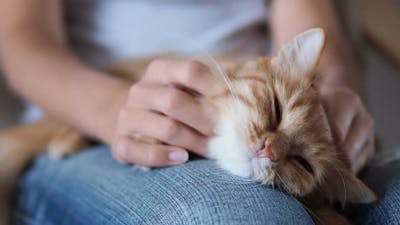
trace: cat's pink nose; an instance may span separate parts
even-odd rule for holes
[[[268,158],[272,161],[276,161],[278,160],[277,156],[274,152],[272,147],[272,143],[271,143],[267,140],[266,140],[263,146],[260,150],[257,151],[257,157],[262,158]]]

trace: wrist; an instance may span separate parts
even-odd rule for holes
[[[109,90],[108,98],[105,98],[103,103],[99,110],[98,117],[94,120],[93,129],[95,132],[94,134],[98,139],[110,145],[114,137],[115,126],[117,117],[119,112],[121,108],[125,103],[128,95],[129,90],[129,86],[125,82],[121,82],[121,84],[117,84],[116,86]]]

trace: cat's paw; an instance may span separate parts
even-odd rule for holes
[[[51,157],[55,159],[59,159],[77,152],[81,150],[89,145],[88,141],[77,131],[69,127],[65,127],[58,132],[50,142],[48,145],[47,150],[50,156]]]

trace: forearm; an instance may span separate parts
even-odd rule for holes
[[[1,39],[2,46],[1,51],[3,68],[10,84],[18,94],[40,106],[47,113],[81,130],[87,134],[108,142],[112,139],[113,128],[115,115],[120,104],[122,104],[124,93],[128,89],[128,85],[120,81],[90,69],[84,65],[68,50],[67,46],[38,32],[28,30],[17,30],[13,33],[8,33],[7,37]]]
[[[313,27],[320,27],[324,29],[327,39],[327,43],[323,52],[317,71],[321,75],[320,80],[321,83],[330,83],[347,86],[360,93],[362,92],[359,66],[355,58],[355,55],[338,20],[332,0],[272,0],[270,5],[271,9],[271,17],[270,26],[272,30],[273,37],[275,44],[279,46],[289,40],[297,34]]]

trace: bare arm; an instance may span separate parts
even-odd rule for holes
[[[207,137],[212,133],[213,123],[206,105],[193,96],[176,89],[173,84],[178,84],[203,94],[211,84],[211,75],[205,66],[197,62],[186,60],[159,60],[152,62],[141,80],[134,84],[129,84],[97,71],[91,69],[82,63],[69,48],[63,28],[61,0],[1,0],[0,5],[0,51],[2,64],[11,87],[23,97],[37,104],[49,114],[112,146],[112,153],[119,161],[148,166],[162,166],[173,165],[185,162],[188,158],[188,150],[204,156]],[[138,133],[148,137],[153,137],[168,145],[143,143],[132,138]]]
[[[74,54],[69,50],[63,28],[61,0],[2,0],[0,4],[0,45],[2,65],[11,87],[21,96],[39,105],[48,113],[56,117],[94,137],[110,143],[113,133],[114,118],[118,108],[118,104],[123,104],[122,93],[128,91],[129,85],[90,69],[80,62]]]
[[[288,0],[273,0],[271,3],[271,9],[272,17],[270,23],[274,40],[277,45],[283,44],[297,34],[307,29],[315,27],[319,27],[323,28],[327,37],[327,42],[319,66],[319,73],[322,74],[321,78],[321,82],[331,82],[336,84],[349,86],[360,94],[362,91],[359,67],[355,59],[354,53],[339,22],[335,10],[334,5],[332,0],[298,0],[294,1]]]
[[[351,162],[351,166],[354,172],[360,171],[368,160],[371,158],[374,152],[374,124],[372,118],[366,109],[360,97],[362,94],[362,81],[360,75],[360,69],[355,58],[354,52],[341,27],[334,8],[333,0],[272,0],[270,6],[272,15],[270,23],[274,40],[278,46],[290,39],[296,34],[313,27],[320,27],[324,29],[327,37],[327,43],[317,70],[320,79],[319,86],[322,102],[335,138],[338,148],[345,152]]]

